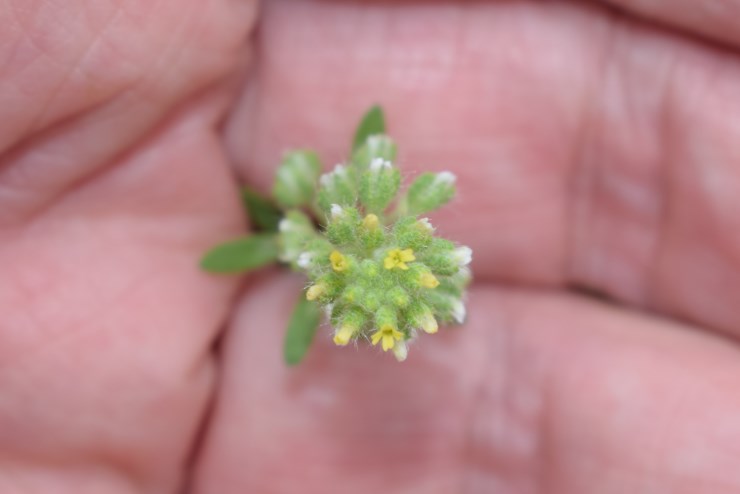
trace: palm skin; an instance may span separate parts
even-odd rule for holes
[[[740,354],[735,343],[740,330],[740,146],[736,116],[740,110],[740,41],[730,22],[740,4],[706,2],[614,2],[619,12],[597,2],[356,3],[271,1],[262,6],[230,0],[50,3],[10,0],[0,11],[0,109],[0,273],[0,492],[151,493],[186,491],[198,493],[361,493],[725,493],[740,491],[740,397]],[[250,278],[241,292],[235,280],[213,278],[197,271],[197,259],[206,248],[244,229],[232,168],[247,182],[266,188],[284,148],[315,145],[328,163],[343,159],[354,121],[370,103],[384,103],[405,172],[452,168],[459,176],[460,199],[432,219],[443,235],[473,247],[475,276],[466,327],[421,339],[403,365],[373,350],[335,349],[324,330],[303,366],[286,370],[280,360],[281,331],[302,279],[270,271]],[[576,286],[605,294],[603,302],[578,293]]]

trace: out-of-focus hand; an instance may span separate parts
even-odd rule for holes
[[[740,1],[691,0],[586,2],[320,2],[271,0],[260,6],[239,0],[7,1],[0,12],[0,493],[51,493],[261,493],[728,493],[740,491],[740,349],[740,36],[736,28]],[[376,101],[384,105],[405,173],[452,168],[459,177],[460,198],[432,221],[443,235],[473,247],[476,283],[471,290],[467,325],[421,339],[403,365],[373,349],[334,348],[324,330],[302,367],[284,369],[279,350],[285,322],[302,279],[268,272],[252,277],[238,294],[236,282],[199,273],[197,262],[204,249],[244,229],[234,176],[266,189],[283,149],[315,145],[329,164],[343,159],[356,117]],[[574,287],[606,295],[601,302]],[[225,336],[216,352],[213,345],[225,325]]]

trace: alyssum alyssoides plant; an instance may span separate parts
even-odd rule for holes
[[[421,333],[436,334],[440,325],[465,320],[464,291],[471,278],[468,266],[471,260],[471,250],[435,235],[435,229],[428,219],[420,216],[447,203],[455,194],[455,176],[450,172],[420,174],[400,195],[401,175],[394,162],[397,147],[386,134],[382,110],[376,105],[365,116],[356,131],[351,159],[322,175],[318,157],[311,151],[294,151],[287,154],[277,172],[272,199],[263,198],[247,188],[244,192],[244,201],[254,225],[264,231],[214,247],[201,261],[204,269],[215,272],[242,272],[277,261],[305,274],[309,281],[289,323],[284,348],[286,363],[298,363],[307,351],[320,320],[321,307],[333,329],[333,342],[339,346],[366,341],[394,354],[400,362],[406,359],[409,343]]]

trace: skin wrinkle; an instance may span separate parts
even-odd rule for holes
[[[615,33],[618,26],[617,14],[613,13],[606,17],[603,38],[598,44],[602,46],[592,82],[586,85],[587,89],[583,94],[583,103],[580,118],[581,124],[576,134],[573,156],[573,163],[570,180],[568,181],[571,200],[568,209],[568,215],[570,227],[566,240],[566,251],[572,254],[566,258],[565,271],[574,284],[579,285],[578,273],[582,268],[587,273],[591,272],[586,263],[579,267],[579,262],[583,257],[580,253],[580,246],[588,238],[589,226],[592,222],[596,193],[594,173],[596,168],[590,164],[591,156],[589,144],[592,140],[595,132],[592,122],[595,109],[608,66],[613,60]]]
[[[19,206],[20,210],[10,210],[11,214],[8,219],[0,210],[0,226],[6,228],[31,223],[57,204],[60,199],[106,175],[110,170],[118,166],[143,148],[147,147],[172,125],[186,114],[196,112],[204,113],[204,124],[209,120],[214,120],[213,114],[222,110],[226,104],[223,94],[232,84],[232,77],[228,75],[214,81],[209,85],[192,94],[190,99],[174,107],[157,122],[148,134],[144,134],[126,148],[113,155],[107,162],[84,170],[74,176],[70,174],[59,174],[68,179],[66,184],[57,185],[53,191],[47,188],[43,202],[36,201],[33,207],[27,206],[24,211],[23,206]],[[31,183],[39,181],[33,170],[27,172],[28,159],[23,159],[20,164],[15,164],[3,173],[2,167],[3,163],[0,159],[0,198],[5,188],[7,194],[15,190],[24,190],[24,181]],[[44,135],[31,137],[28,142],[23,141],[17,154],[25,155],[25,149],[32,149],[39,139],[44,140]],[[64,120],[43,132],[52,138],[61,129],[65,128],[78,117],[73,117],[72,122]],[[117,96],[114,102],[119,102],[126,92],[139,92],[135,99],[142,100],[145,94],[133,86]],[[3,184],[3,180],[11,176],[10,184]],[[21,178],[11,179],[19,174]],[[9,158],[7,162],[11,163],[13,159]],[[20,183],[12,184],[12,180]]]
[[[30,122],[24,134],[29,134],[31,130],[37,128],[37,125],[47,117],[47,113],[52,101],[54,101],[65,87],[73,74],[79,71],[81,66],[84,62],[102,41],[111,25],[117,20],[123,11],[122,5],[119,0],[115,5],[114,11],[104,23],[100,29],[96,30],[85,48],[81,53],[71,64],[67,65],[64,75],[61,77],[56,87],[49,91],[44,103],[41,106],[41,110]]]
[[[674,59],[665,72],[664,79],[663,98],[661,102],[662,107],[658,117],[657,133],[660,147],[664,155],[663,162],[659,165],[665,173],[658,175],[658,188],[656,192],[658,199],[658,226],[654,231],[656,232],[652,258],[647,268],[649,272],[645,278],[646,286],[646,305],[653,307],[660,306],[656,296],[660,292],[659,281],[659,269],[661,265],[661,259],[665,257],[666,239],[666,230],[665,226],[671,224],[671,218],[675,214],[674,199],[675,184],[674,175],[675,170],[672,147],[670,143],[672,120],[670,101],[678,101],[678,97],[674,96],[675,85],[673,81],[677,62]]]
[[[19,136],[28,136],[32,131],[37,132],[42,131],[47,127],[54,124],[54,118],[48,118],[44,121],[43,115],[48,115],[50,103],[61,90],[64,80],[68,80],[71,73],[75,70],[75,66],[64,51],[58,51],[64,48],[55,46],[57,52],[45,49],[33,36],[34,27],[24,24],[17,13],[18,3],[13,3],[8,9],[10,15],[14,15],[17,22],[22,28],[23,36],[39,54],[43,54],[44,58],[43,62],[55,68],[53,78],[58,79],[58,72],[62,72],[61,81],[52,87],[47,88],[48,96],[45,104],[38,104],[37,97],[33,97],[29,94],[25,95],[38,110],[33,117],[23,124],[25,130],[21,132],[15,131],[10,137],[10,141],[3,141],[0,150],[4,154],[14,147],[14,139]],[[60,114],[56,118],[61,119],[93,109],[115,96],[115,91],[102,92],[98,91],[95,98],[89,98],[93,93],[89,91],[86,93],[87,105],[77,105],[66,110],[62,109]],[[57,22],[52,29],[59,30],[67,29],[67,22]],[[19,70],[14,77],[5,77],[4,79],[12,81],[23,78]],[[32,10],[39,13],[51,7],[42,7]],[[69,29],[68,38],[74,40],[73,32]],[[52,31],[54,38],[60,37],[56,31]],[[82,52],[89,53],[89,49]],[[27,86],[29,81],[24,81]],[[35,32],[39,32],[38,27]]]
[[[543,492],[544,479],[543,475],[544,453],[548,448],[544,442],[547,438],[544,428],[546,423],[544,412],[547,408],[544,374],[538,370],[527,369],[524,373],[516,367],[521,367],[518,321],[504,305],[497,304],[494,311],[497,315],[494,330],[486,333],[486,340],[493,351],[486,360],[477,379],[476,391],[466,418],[469,425],[460,466],[461,493],[491,492],[497,488],[520,494]],[[537,374],[532,383],[522,377],[528,372]],[[533,409],[528,408],[532,405],[531,396],[535,396]],[[483,477],[479,472],[489,472],[488,477]],[[502,472],[499,477],[495,477],[495,472]],[[508,448],[510,457],[506,458]],[[496,425],[492,429],[492,420]],[[535,445],[527,444],[531,440]]]
[[[734,22],[740,13],[740,2],[733,0],[597,0],[597,3],[610,4],[613,8],[628,12],[635,16],[655,22],[661,29],[672,29],[684,36],[693,36],[700,37],[709,42],[735,48],[740,45],[740,39]]]

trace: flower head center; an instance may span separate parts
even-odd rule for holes
[[[334,250],[330,255],[330,259],[332,267],[334,271],[341,272],[347,269],[349,264],[346,257],[338,251]]]
[[[402,250],[397,248],[389,250],[384,260],[384,268],[390,270],[396,268],[403,270],[409,270],[407,263],[416,260],[412,248]]]

